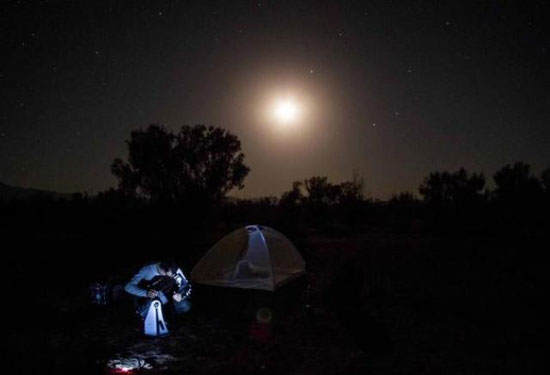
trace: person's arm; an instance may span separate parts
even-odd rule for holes
[[[145,279],[145,268],[142,268],[138,273],[134,275],[130,281],[126,284],[124,288],[126,292],[135,296],[140,297],[148,297],[148,292],[147,290],[140,287],[138,285],[141,281]]]

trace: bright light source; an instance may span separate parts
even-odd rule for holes
[[[278,102],[275,107],[275,115],[278,120],[284,123],[293,122],[297,117],[298,112],[298,108],[295,102],[289,99],[282,101]]]
[[[112,369],[111,368],[111,373],[114,374],[122,374],[129,375],[133,374],[136,369],[135,368],[125,367],[120,367]]]

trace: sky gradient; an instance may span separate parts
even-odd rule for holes
[[[115,1],[8,1],[0,14],[1,39],[3,55],[0,64],[0,181],[6,184],[67,192],[86,191],[93,194],[117,185],[109,167],[115,157],[126,157],[125,142],[132,130],[156,122],[176,131],[180,125],[206,124],[227,128],[239,137],[251,171],[245,182],[245,189],[232,195],[250,197],[282,194],[295,181],[322,174],[335,183],[350,179],[354,170],[365,176],[367,195],[383,199],[406,189],[415,192],[423,177],[433,170],[455,170],[461,167],[490,176],[501,166],[521,160],[532,165],[536,173],[550,165],[550,2],[513,2],[425,2],[354,1],[342,2],[245,1],[241,2]],[[292,95],[305,108],[303,116],[291,131],[280,131],[266,115],[266,104],[279,95]]]

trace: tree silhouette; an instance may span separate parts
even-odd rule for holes
[[[159,125],[151,125],[146,129],[132,131],[130,139],[126,141],[129,153],[127,163],[118,158],[113,161],[111,171],[119,180],[119,189],[127,195],[149,199],[153,201],[220,201],[230,189],[244,187],[243,182],[250,169],[244,164],[244,155],[241,151],[241,144],[239,139],[228,131],[220,128],[201,125],[191,126],[183,126],[178,133],[174,133]]]
[[[389,202],[391,204],[399,205],[415,203],[417,201],[413,193],[408,191],[404,191],[397,194],[393,194]]]
[[[550,167],[549,167],[542,171],[542,172],[540,176],[540,182],[542,186],[542,188],[544,192],[543,200],[543,204],[545,212],[548,212],[548,209],[550,209]],[[547,224],[550,224],[550,217],[547,215],[543,215]]]
[[[318,176],[314,176],[304,181],[305,188],[307,192],[307,203],[314,205],[329,205],[336,204],[341,194],[341,186],[333,184],[328,182],[328,178],[325,176],[322,177]]]
[[[419,191],[427,203],[441,204],[456,203],[467,204],[479,201],[483,198],[482,192],[485,185],[485,179],[483,174],[469,174],[464,168],[460,168],[457,172],[451,173],[446,171],[442,172],[433,172],[428,175],[420,186]]]
[[[279,201],[279,205],[284,208],[289,208],[294,207],[298,205],[303,201],[304,197],[301,190],[302,182],[298,181],[294,181],[291,190],[283,193]]]
[[[352,205],[362,201],[365,199],[364,193],[365,187],[365,182],[363,177],[358,174],[360,173],[354,172],[351,181],[345,181],[340,184],[340,195],[338,199],[340,203],[350,205]]]
[[[532,173],[528,164],[521,162],[517,162],[513,165],[506,165],[495,173],[493,177],[496,185],[494,192],[494,196],[497,201],[519,204],[522,202],[530,201],[535,202],[540,198],[542,191],[541,185],[537,178]]]
[[[550,167],[542,171],[540,179],[541,184],[546,194],[549,194],[550,192]]]
[[[303,203],[313,206],[328,206],[341,204],[346,205],[352,205],[358,202],[364,201],[364,189],[365,185],[364,180],[359,174],[354,172],[352,180],[343,182],[339,184],[334,184],[329,182],[327,176],[314,176],[304,180],[303,182],[299,181],[293,182],[292,190],[282,193],[280,201],[280,206],[294,206]],[[302,187],[305,188],[306,195],[303,194]]]

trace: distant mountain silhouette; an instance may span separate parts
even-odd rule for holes
[[[60,193],[52,191],[43,190],[32,188],[27,188],[11,186],[5,184],[0,181],[0,201],[20,201],[32,199],[39,197],[42,197],[52,199],[67,199],[71,198],[72,194],[68,194]]]

